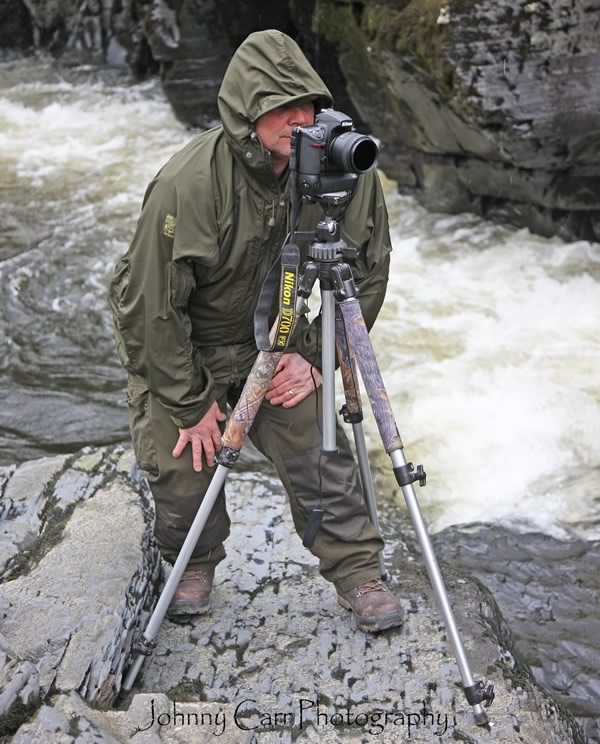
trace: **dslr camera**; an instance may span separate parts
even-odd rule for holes
[[[316,115],[315,125],[295,128],[292,133],[290,167],[291,175],[295,180],[296,194],[309,200],[317,199],[326,193],[346,191],[352,192],[359,174],[368,171],[375,165],[378,151],[376,143],[369,137],[356,132],[351,119],[344,113],[331,109],[324,109]]]

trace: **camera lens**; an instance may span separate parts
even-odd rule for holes
[[[332,140],[330,147],[329,158],[334,165],[341,170],[351,172],[360,173],[368,171],[375,163],[377,157],[378,149],[375,143],[370,137],[353,132],[348,132],[340,135]]]

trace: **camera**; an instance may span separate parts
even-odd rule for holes
[[[375,165],[378,149],[374,140],[355,131],[352,120],[344,113],[330,109],[324,109],[316,115],[314,126],[298,127],[292,131],[290,168],[292,177],[296,179],[297,194],[301,196],[317,198],[324,193],[331,192],[353,190],[359,174],[368,171]]]

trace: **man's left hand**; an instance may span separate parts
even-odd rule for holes
[[[303,400],[321,384],[321,373],[299,354],[294,351],[283,355],[277,366],[269,389],[265,397],[272,405],[281,405],[286,408],[291,408]]]

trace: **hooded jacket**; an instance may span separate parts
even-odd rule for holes
[[[275,176],[269,155],[255,135],[255,122],[261,115],[285,104],[315,100],[316,107],[333,105],[330,92],[292,39],[279,31],[252,33],[236,51],[224,75],[218,98],[222,125],[200,134],[170,159],[148,186],[133,241],[116,267],[109,293],[120,359],[128,371],[141,377],[181,429],[193,426],[202,418],[215,399],[215,383],[238,383],[248,374],[256,356],[253,316],[262,283],[285,238],[287,225],[287,174]],[[341,223],[343,239],[360,250],[353,269],[367,326],[371,326],[382,304],[387,280],[390,246],[386,208],[375,171],[359,176],[357,188]],[[318,320],[310,324],[302,317],[294,338],[294,349],[319,367]],[[321,208],[310,206],[302,212],[302,224],[315,226],[321,216]]]

